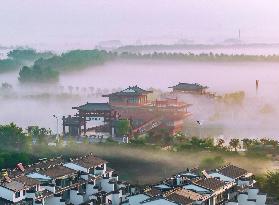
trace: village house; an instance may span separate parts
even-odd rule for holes
[[[127,197],[128,201],[123,204],[128,205],[151,205],[155,204],[172,205],[251,205],[266,205],[266,194],[259,193],[259,189],[253,187],[255,182],[253,179],[253,174],[239,167],[230,164],[218,169],[209,171],[194,169],[185,171],[164,180],[158,184],[148,186],[140,193],[133,195]]]
[[[1,178],[0,189],[0,205],[10,205],[14,204],[21,205],[62,205],[71,204],[75,205],[84,204],[92,205],[101,204],[107,204],[118,205],[125,201],[127,196],[130,195],[133,190],[128,183],[119,181],[118,176],[113,169],[109,168],[106,161],[89,154],[90,155],[83,156],[69,160],[65,160],[61,158],[48,159],[43,159],[33,165],[24,166],[20,164],[14,170],[3,170]]]

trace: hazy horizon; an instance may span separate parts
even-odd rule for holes
[[[73,0],[51,0],[47,1],[39,0],[0,0],[1,5],[0,10],[0,22],[1,26],[0,39],[0,45],[10,46],[11,45],[21,45],[49,47],[63,46],[67,47],[92,47],[100,41],[113,40],[119,40],[126,44],[132,44],[139,40],[145,43],[173,43],[180,39],[186,39],[191,40],[197,43],[212,43],[221,42],[227,39],[233,39],[238,38],[238,30],[241,29],[241,40],[248,43],[279,43],[279,28],[274,26],[275,20],[279,18],[279,2],[275,0],[264,1],[262,0],[230,0],[226,1],[218,0],[189,0],[185,1],[173,0],[155,0],[151,1],[145,0],[138,1],[126,0],[113,1],[109,0],[104,1],[88,0],[79,1]]]

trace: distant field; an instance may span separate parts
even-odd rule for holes
[[[232,155],[202,151],[202,152],[193,151],[177,152],[164,151],[156,148],[146,147],[136,147],[125,145],[114,145],[100,144],[98,145],[75,145],[70,148],[60,150],[55,150],[54,148],[50,148],[50,150],[40,151],[40,156],[47,156],[46,152],[58,154],[71,155],[83,154],[86,153],[91,152],[95,155],[105,159],[109,162],[109,166],[113,168],[118,172],[121,179],[129,181],[130,183],[141,184],[154,183],[172,175],[187,168],[193,168],[198,166],[203,159],[218,156],[222,156],[226,161],[242,167],[256,174],[259,174],[271,169],[272,165],[271,161],[264,159],[247,158],[247,157],[232,154]]]

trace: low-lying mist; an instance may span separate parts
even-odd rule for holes
[[[186,133],[204,136],[224,135],[230,137],[277,137],[279,129],[276,124],[279,108],[279,98],[276,94],[279,84],[277,78],[279,72],[277,63],[215,63],[197,62],[193,63],[185,62],[150,60],[118,60],[102,65],[97,65],[81,70],[61,74],[58,83],[31,84],[25,85],[18,83],[18,72],[11,72],[0,75],[0,84],[6,82],[13,87],[7,90],[0,89],[0,105],[1,109],[0,118],[1,124],[15,122],[20,126],[37,125],[55,130],[56,122],[52,115],[55,114],[61,117],[75,112],[71,107],[88,102],[104,102],[108,100],[100,96],[105,93],[114,92],[132,85],[137,85],[146,89],[152,88],[167,92],[172,91],[168,87],[180,82],[199,83],[210,87],[209,91],[216,93],[217,97],[229,93],[242,91],[246,94],[241,104],[235,104],[225,103],[219,100],[210,98],[185,95],[180,95],[179,99],[193,105],[188,109],[192,114],[186,122]],[[256,93],[255,80],[259,80],[259,89]],[[197,125],[196,120],[203,121],[201,126]]]

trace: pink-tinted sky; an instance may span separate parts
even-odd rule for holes
[[[225,39],[232,38],[236,38],[238,34],[238,29],[241,29],[242,39],[247,42],[279,42],[279,0],[0,0],[0,44],[4,45],[17,44],[62,44],[94,44],[99,41],[104,40],[118,39],[126,43],[132,43],[139,39],[145,42],[173,41],[180,38],[191,39],[197,42],[219,42]]]

